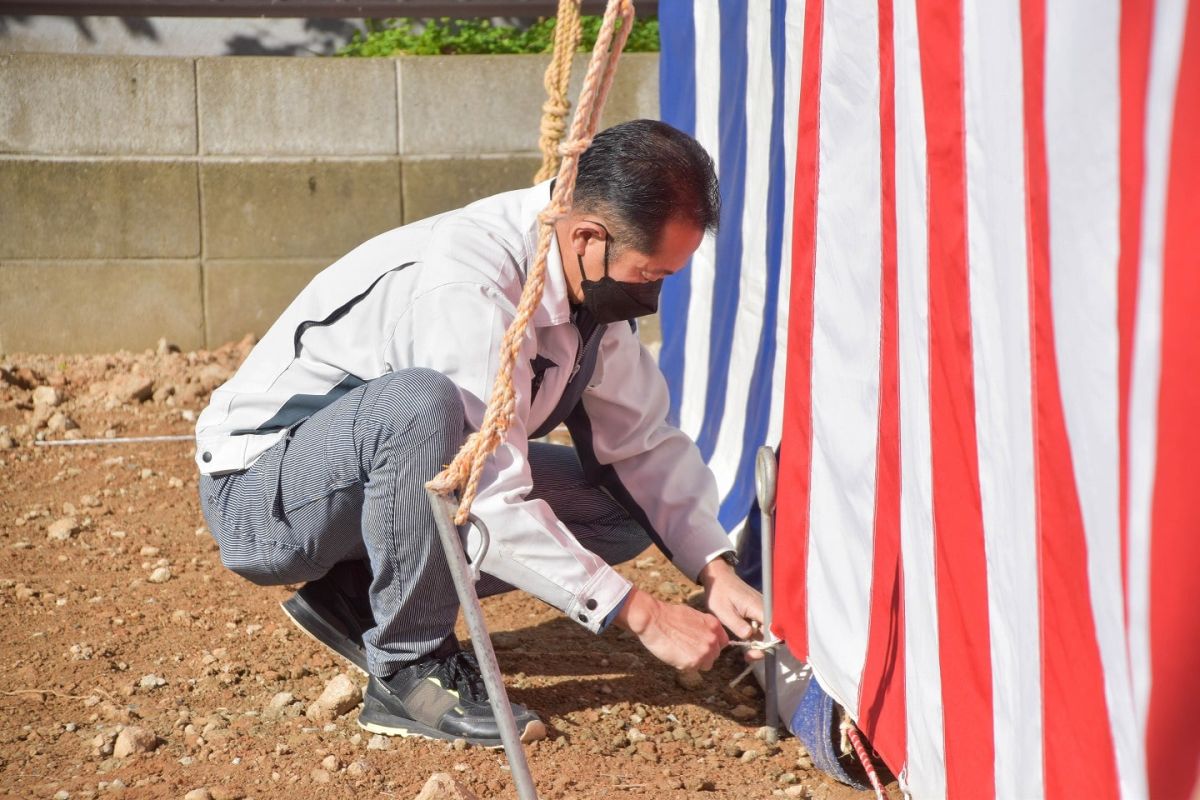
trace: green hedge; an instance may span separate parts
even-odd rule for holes
[[[539,20],[525,29],[494,25],[487,19],[443,19],[425,20],[422,28],[419,21],[411,18],[398,18],[379,21],[368,20],[368,33],[358,34],[335,55],[361,57],[406,55],[479,54],[514,54],[547,53],[552,51],[556,19],[552,17]],[[635,19],[625,50],[629,52],[659,52],[658,19]],[[601,24],[601,17],[585,15],[582,19],[583,32],[580,51],[591,52]]]

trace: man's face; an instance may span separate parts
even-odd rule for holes
[[[628,283],[648,283],[662,279],[677,272],[685,266],[703,239],[704,230],[693,223],[679,219],[671,219],[664,227],[655,253],[647,254],[609,240],[606,227],[589,216],[578,224],[586,235],[573,237],[576,251],[583,258],[583,268],[589,280],[599,280],[604,274],[605,247],[609,247],[608,260],[608,275],[615,280]],[[582,295],[578,270],[566,268],[572,296],[578,302]]]

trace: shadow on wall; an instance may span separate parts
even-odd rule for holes
[[[269,46],[256,36],[239,34],[233,36],[226,41],[227,55],[330,55],[351,39],[363,26],[347,20],[339,19],[303,19],[303,29],[310,34],[310,38],[304,43]]]
[[[147,18],[137,17],[114,17],[113,19],[122,27],[126,35],[132,39],[145,39],[155,42],[160,40],[152,20]],[[10,37],[19,38],[21,34],[20,28],[29,28],[37,24],[38,16],[0,16],[0,37]],[[62,19],[73,26],[78,36],[91,43],[96,43],[98,39],[94,28],[93,17],[63,17]]]
[[[351,39],[355,32],[366,29],[362,19],[230,19],[163,17],[67,17],[32,15],[0,15],[0,52],[25,52],[178,56],[251,55],[278,56],[330,55]]]

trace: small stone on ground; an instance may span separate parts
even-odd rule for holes
[[[57,407],[61,402],[61,397],[55,388],[48,386],[39,386],[33,390],[32,397],[32,402],[35,407]]]
[[[428,780],[414,800],[478,800],[476,795],[457,781],[448,773],[435,773]]]
[[[362,696],[360,687],[345,674],[337,674],[326,686],[320,697],[310,705],[306,711],[306,716],[313,721],[329,722],[354,709],[361,702]]]
[[[700,672],[696,670],[681,670],[676,673],[676,682],[682,688],[690,690],[698,689],[704,685],[704,679]]]
[[[158,738],[153,731],[137,726],[130,726],[123,729],[117,737],[113,750],[113,754],[117,759],[122,759],[134,754],[153,751],[159,744]]]
[[[65,541],[70,539],[80,530],[78,520],[73,517],[66,517],[57,520],[49,526],[47,535],[49,539],[57,541]]]
[[[733,717],[740,721],[746,721],[752,719],[758,715],[758,711],[755,709],[743,704],[739,704],[730,712]]]

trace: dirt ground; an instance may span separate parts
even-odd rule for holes
[[[343,672],[361,687],[365,679],[293,628],[277,606],[294,587],[259,588],[224,570],[197,506],[197,476],[189,442],[40,447],[35,440],[189,434],[212,389],[229,377],[252,343],[246,341],[212,352],[178,353],[167,345],[139,354],[0,357],[0,620],[0,797],[25,798],[163,797],[168,798],[413,798],[433,772],[448,772],[481,798],[515,798],[502,752],[419,740],[372,737],[356,727],[356,709],[328,721],[310,719],[304,711]],[[526,748],[542,798],[696,797],[731,798],[808,797],[835,800],[870,797],[816,773],[795,738],[770,746],[755,736],[762,721],[761,696],[751,680],[733,689],[726,684],[741,671],[741,655],[731,649],[694,687],[644,651],[633,637],[615,630],[595,637],[531,597],[516,593],[484,603],[511,697],[541,712],[551,736]],[[660,597],[684,602],[698,590],[654,551],[649,551],[620,571]]]

